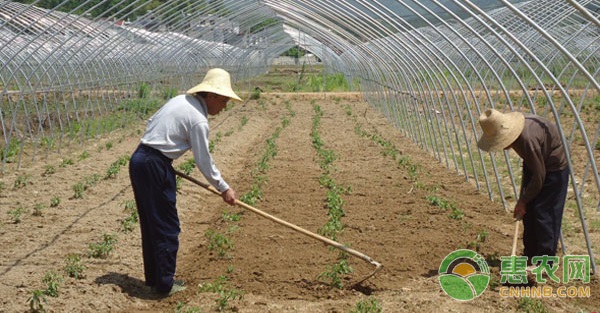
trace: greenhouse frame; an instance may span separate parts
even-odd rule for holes
[[[49,155],[125,126],[131,121],[131,113],[147,110],[146,93],[179,93],[197,83],[211,67],[220,67],[229,71],[242,93],[249,95],[255,87],[249,81],[268,72],[275,63],[287,61],[280,56],[295,47],[305,52],[304,57],[289,57],[292,67],[320,66],[325,82],[332,73],[343,75],[351,91],[359,92],[363,100],[387,117],[397,130],[448,168],[509,209],[505,198],[518,195],[520,166],[509,158],[508,152],[491,154],[478,150],[477,141],[482,134],[477,119],[488,107],[504,111],[514,110],[538,114],[558,125],[570,168],[570,191],[575,199],[593,268],[595,264],[584,213],[586,207],[600,210],[600,179],[598,169],[600,151],[600,0],[477,1],[473,0],[346,0],[324,1],[302,0],[205,0],[39,1],[0,1],[0,43],[2,102],[0,109],[0,172],[14,171],[45,159]],[[582,200],[586,193],[593,202]],[[573,158],[576,152],[585,157]]]

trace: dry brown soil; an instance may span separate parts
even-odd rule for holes
[[[0,176],[4,187],[0,196],[0,246],[0,312],[23,312],[29,310],[28,299],[34,290],[47,288],[42,277],[52,270],[62,277],[58,297],[46,297],[45,308],[50,312],[175,312],[179,303],[181,313],[199,307],[203,313],[214,311],[219,294],[198,292],[198,285],[213,282],[220,276],[227,276],[228,287],[243,291],[243,300],[228,300],[229,310],[244,312],[350,312],[358,302],[373,297],[386,312],[517,312],[524,300],[500,297],[498,290],[499,264],[490,262],[494,284],[474,301],[460,302],[443,293],[436,273],[443,258],[455,249],[468,247],[480,232],[487,231],[488,238],[480,244],[479,253],[490,260],[510,254],[514,227],[511,216],[497,203],[492,202],[472,184],[449,170],[402,135],[355,94],[322,96],[264,95],[261,99],[236,106],[211,119],[211,138],[216,140],[213,154],[217,165],[239,196],[248,192],[256,177],[253,173],[266,148],[266,143],[286,115],[290,122],[275,140],[277,153],[268,163],[260,201],[255,204],[257,208],[315,233],[327,222],[326,189],[320,186],[319,177],[322,173],[310,135],[314,114],[313,105],[319,105],[324,112],[319,130],[326,148],[335,151],[336,158],[331,176],[337,185],[351,190],[342,196],[346,215],[342,218],[345,228],[338,240],[384,264],[384,268],[372,278],[352,289],[337,289],[318,276],[339,256],[321,242],[239,208],[226,205],[221,199],[188,182],[183,182],[177,199],[182,228],[177,277],[187,282],[188,289],[169,298],[158,298],[144,287],[140,240],[138,224],[131,233],[122,231],[121,222],[127,215],[123,204],[133,199],[127,168],[123,166],[116,178],[102,179],[87,189],[81,199],[74,199],[73,185],[96,175],[103,177],[110,165],[121,157],[130,155],[138,143],[145,122],[140,122],[136,129],[116,132],[82,146],[73,144],[70,150]],[[600,309],[600,289],[596,278],[592,280],[590,298],[542,299],[545,308],[552,312],[590,312]],[[117,234],[118,240],[107,258],[88,257],[90,243],[101,241],[102,234]],[[224,258],[209,249],[208,229],[225,235],[234,243]],[[354,271],[342,280],[346,286],[372,272],[373,266],[351,255],[348,259]],[[63,271],[68,254],[81,254],[85,278],[70,278]],[[391,143],[399,153],[396,160],[383,154],[383,147],[368,136],[358,136],[356,126]],[[426,196],[434,196],[452,203],[465,213],[463,219],[451,219],[449,210],[431,205]],[[410,171],[397,161],[403,156],[418,166],[416,179],[411,179]],[[223,211],[239,214],[243,218],[236,222],[223,220]],[[18,224],[8,212],[20,207],[25,210]],[[27,177],[27,186],[12,188],[18,177]],[[48,165],[56,167],[56,174],[42,175]],[[58,167],[67,157],[75,161],[73,165]],[[53,196],[61,199],[58,207],[49,207]],[[41,217],[34,215],[34,206],[43,205]],[[81,151],[89,151],[90,157],[80,160]],[[192,157],[187,153],[176,165]],[[192,176],[202,178],[195,169]]]

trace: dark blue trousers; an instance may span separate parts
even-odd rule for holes
[[[562,219],[568,186],[569,172],[568,168],[561,171],[547,172],[542,189],[538,195],[526,205],[526,212],[523,218],[524,232],[523,236],[524,250],[524,254],[530,262],[532,257],[545,255],[552,256],[556,255],[558,243],[560,238]],[[523,169],[523,186],[527,185],[531,178],[531,174],[525,166]]]
[[[158,293],[168,293],[173,286],[176,267],[176,260],[179,243],[178,237],[180,232],[180,226],[176,206],[176,181],[172,161],[157,150],[141,144],[132,155],[129,166],[129,172],[138,212],[141,229],[142,248],[144,264],[145,281],[146,285],[155,288]]]

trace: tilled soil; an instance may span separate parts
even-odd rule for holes
[[[42,278],[51,271],[62,277],[58,297],[46,297],[44,308],[51,312],[168,312],[200,309],[204,312],[215,311],[219,300],[227,309],[242,312],[348,312],[370,297],[378,302],[385,312],[441,311],[456,312],[504,312],[517,310],[523,301],[513,298],[501,298],[498,292],[498,257],[510,255],[514,223],[500,203],[493,203],[470,182],[445,167],[392,127],[384,117],[360,100],[356,94],[316,95],[264,95],[259,101],[249,101],[211,118],[211,138],[214,143],[213,157],[225,178],[241,197],[256,184],[260,184],[261,196],[254,207],[316,234],[328,220],[326,204],[328,193],[321,180],[324,172],[311,135],[317,105],[323,113],[317,129],[325,147],[336,155],[328,174],[336,186],[343,189],[343,229],[337,240],[383,264],[383,270],[359,285],[351,285],[373,271],[372,265],[352,255],[346,258],[353,271],[341,278],[342,288],[333,287],[322,274],[339,259],[340,253],[319,241],[238,207],[228,206],[218,197],[187,181],[183,181],[178,195],[178,208],[182,227],[177,276],[187,282],[188,289],[169,298],[158,298],[144,287],[140,239],[138,225],[130,232],[123,231],[122,222],[128,215],[125,207],[133,198],[126,166],[113,178],[103,179],[112,162],[133,153],[145,124],[141,121],[136,129],[116,132],[82,146],[73,145],[62,157],[56,155],[2,176],[0,243],[4,248],[0,258],[0,312],[27,312],[32,291],[47,288]],[[479,253],[490,260],[493,284],[476,300],[465,302],[455,301],[443,292],[437,279],[438,267],[446,255],[459,248],[474,248],[476,242]],[[593,278],[590,298],[541,300],[549,311],[592,311],[596,309],[600,296],[597,280]],[[102,240],[103,234],[116,234],[118,239],[107,258],[89,258],[90,244]],[[69,278],[63,270],[69,254],[79,254],[85,268],[82,279]],[[213,292],[199,292],[199,285],[217,282],[220,276],[226,290],[220,295]],[[431,205],[432,196],[454,205],[465,216],[452,218],[450,209]],[[86,190],[82,198],[74,198],[73,185],[92,180],[95,174],[100,178]],[[268,166],[259,172],[257,167],[262,161],[270,137],[277,153],[265,162]],[[229,246],[219,249],[207,235],[209,231],[226,239]],[[19,177],[28,177],[25,187],[14,188],[13,183]],[[243,299],[226,298],[228,290],[243,293]],[[7,212],[23,208],[19,223]],[[67,157],[75,161],[73,165],[57,166]],[[41,215],[32,214],[37,204],[44,204]],[[193,156],[189,153],[175,162],[176,166]],[[56,173],[44,175],[49,165],[56,167]],[[58,206],[50,207],[52,197],[61,199]],[[477,234],[487,233],[485,240],[477,240]],[[80,158],[82,151],[89,151],[90,157]],[[193,176],[201,179],[201,175],[194,169]]]

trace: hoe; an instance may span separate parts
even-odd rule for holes
[[[252,212],[277,223],[292,229],[303,234],[318,240],[328,245],[332,246],[349,254],[359,258],[375,266],[375,269],[367,276],[351,285],[353,288],[376,274],[382,267],[382,265],[374,260],[370,257],[360,252],[347,247],[335,241],[315,233],[309,231],[271,215],[238,200],[236,200],[236,205],[240,206]],[[217,195],[221,194],[213,187],[179,171],[174,171],[177,175],[190,181]]]

